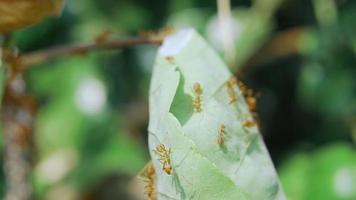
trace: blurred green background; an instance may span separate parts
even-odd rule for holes
[[[235,0],[232,4],[234,46],[236,50],[234,69],[236,75],[255,91],[258,97],[258,111],[260,127],[288,198],[292,200],[356,199],[356,23],[356,2],[351,0]],[[151,71],[157,48],[155,45],[144,45],[116,50],[100,50],[80,56],[74,56],[53,60],[37,66],[28,71],[25,77],[29,91],[36,97],[39,107],[35,123],[35,158],[31,181],[35,199],[55,200],[60,199],[143,199],[128,190],[133,178],[149,159],[147,147],[148,91]],[[221,31],[217,19],[216,1],[192,0],[149,1],[145,0],[77,0],[67,1],[61,18],[49,18],[29,28],[18,31],[14,34],[15,42],[19,49],[23,53],[61,44],[93,42],[102,32],[110,31],[113,38],[124,38],[137,35],[142,31],[156,29],[167,26],[182,28],[190,26],[195,28],[223,55]],[[0,196],[5,195],[4,169],[0,174]],[[4,141],[0,138],[0,154],[4,154]]]

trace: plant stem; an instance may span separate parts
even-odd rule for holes
[[[234,65],[236,60],[235,49],[234,37],[233,36],[231,11],[230,0],[217,0],[218,14],[219,21],[219,25],[221,29],[221,34],[224,51],[225,58],[227,63],[230,67]]]
[[[48,49],[38,50],[31,53],[26,54],[22,55],[17,58],[17,65],[20,71],[25,70],[30,67],[37,64],[56,58],[65,57],[65,56],[83,54],[93,50],[100,49],[112,49],[125,48],[138,45],[149,44],[160,44],[162,40],[158,39],[154,39],[149,37],[138,37],[136,38],[124,39],[119,40],[115,40],[100,42],[96,42],[88,44],[75,44],[67,45],[52,47]]]
[[[29,200],[31,197],[30,174],[32,167],[33,145],[32,141],[33,137],[34,103],[33,99],[26,95],[25,84],[21,73],[14,76],[14,67],[13,58],[17,53],[9,51],[7,53],[3,52],[3,64],[6,69],[5,71],[7,75],[6,79],[0,84],[1,90],[5,90],[2,105],[2,116],[3,132],[5,141],[4,164],[4,170],[6,182],[6,193],[4,199],[7,200]],[[4,44],[6,48],[11,49],[10,35],[9,37],[5,37]]]

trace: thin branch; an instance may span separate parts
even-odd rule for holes
[[[218,15],[220,30],[221,28],[221,35],[223,46],[226,61],[230,67],[234,65],[236,60],[236,56],[234,39],[232,27],[231,6],[230,0],[217,0]]]
[[[132,46],[147,44],[159,44],[163,41],[157,38],[145,37],[136,37],[138,38],[133,38],[122,40],[124,39],[118,40],[113,40],[101,42],[96,42],[89,44],[75,44],[52,47],[48,49],[39,50],[19,56],[16,62],[18,67],[20,71],[25,70],[34,65],[56,58],[64,57],[65,56],[83,54],[93,50],[100,49],[111,49],[124,48]]]

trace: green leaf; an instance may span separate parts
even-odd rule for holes
[[[192,199],[196,200],[231,199],[285,199],[283,191],[280,186],[277,174],[256,125],[248,128],[244,123],[253,119],[242,93],[235,83],[233,86],[226,84],[233,76],[215,51],[192,29],[185,29],[174,34],[165,39],[156,59],[150,87],[150,99],[149,147],[157,178],[156,185],[157,199]],[[162,143],[165,151],[159,155],[156,151]],[[231,102],[231,89],[237,100]],[[168,165],[172,167],[171,173],[163,168]]]
[[[330,144],[324,147],[316,149],[315,151],[309,152],[299,151],[293,155],[288,156],[288,160],[280,167],[281,180],[285,188],[286,193],[289,199],[297,200],[312,199],[352,200],[356,198],[356,153],[354,148],[348,143],[342,143],[338,143]]]
[[[2,53],[0,50],[0,98],[2,99],[3,94],[5,85],[5,66],[2,61]]]

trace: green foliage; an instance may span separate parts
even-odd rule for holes
[[[280,170],[281,180],[289,199],[298,200],[320,199],[331,200],[350,200],[356,198],[356,153],[354,148],[344,143],[335,143],[337,144],[329,145],[312,153],[300,152],[296,153],[293,155],[282,165]]]
[[[135,174],[141,167],[144,161],[143,148],[139,146],[124,135],[125,132],[116,118],[106,99],[106,92],[100,93],[100,89],[106,90],[103,87],[96,88],[94,84],[104,84],[95,67],[96,57],[81,58],[67,59],[57,63],[51,68],[38,69],[33,71],[30,78],[33,90],[37,96],[47,100],[38,114],[36,123],[37,131],[35,140],[41,161],[36,165],[34,179],[36,186],[37,195],[41,197],[52,188],[60,187],[64,185],[82,190],[83,188],[87,188],[96,183],[100,178],[105,177],[118,172],[130,174]],[[90,110],[90,107],[84,107],[79,104],[87,101],[77,96],[85,86],[92,91],[99,92],[93,95],[105,95],[102,107],[98,110]],[[85,96],[84,92],[84,98],[91,98],[96,99],[95,96]]]

